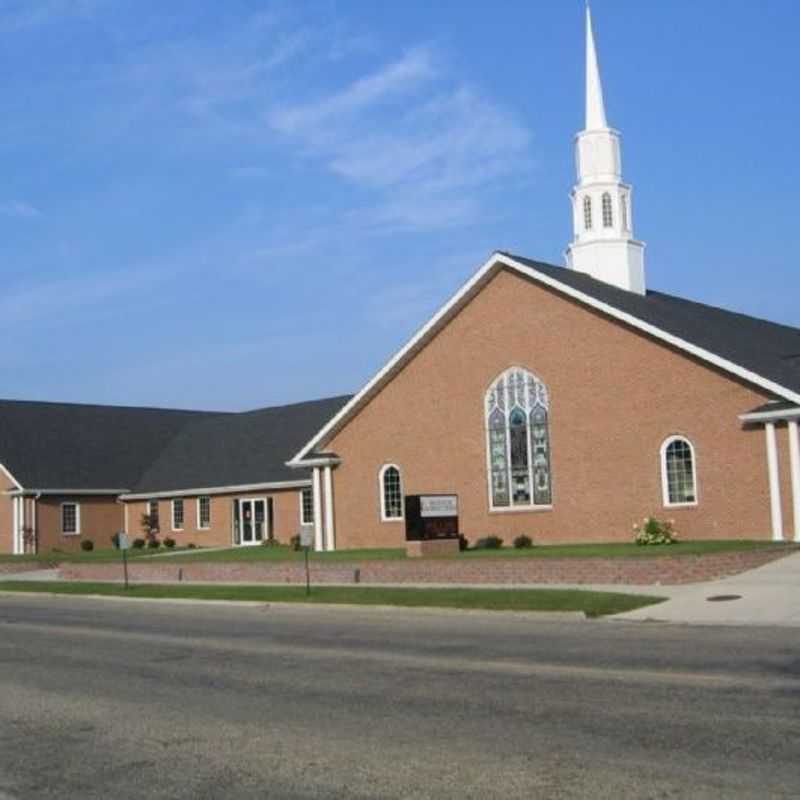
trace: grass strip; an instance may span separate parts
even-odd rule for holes
[[[167,599],[222,600],[272,602],[378,605],[509,611],[581,612],[592,618],[628,611],[662,602],[664,598],[650,596],[576,590],[546,589],[424,589],[369,587],[312,587],[311,595],[307,597],[303,586],[233,586],[136,584],[126,590],[121,584],[94,582],[64,582],[0,581],[0,591],[20,593],[46,593],[64,595],[94,595]]]

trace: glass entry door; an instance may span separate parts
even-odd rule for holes
[[[269,536],[266,527],[266,501],[262,499],[243,499],[239,501],[240,506],[239,511],[240,540],[242,545],[259,545]]]

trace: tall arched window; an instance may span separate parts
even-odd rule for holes
[[[602,206],[603,224],[605,228],[609,228],[613,227],[613,212],[611,196],[607,191],[602,197]]]
[[[583,200],[584,227],[587,231],[591,230],[593,226],[592,209],[592,200],[590,196],[586,195]]]
[[[382,467],[379,474],[379,482],[381,502],[381,517],[383,521],[398,520],[403,520],[403,495],[400,468],[392,464],[387,464]]]
[[[490,508],[497,509],[546,507],[552,504],[552,486],[549,426],[549,398],[546,386],[535,375],[521,368],[511,368],[494,381],[487,393],[485,404],[489,474]]]
[[[674,506],[697,505],[697,490],[696,459],[692,443],[684,437],[678,436],[671,436],[663,443],[661,449],[662,490],[664,506]]]
[[[628,197],[625,193],[621,197],[620,203],[621,207],[622,223],[623,230],[627,231],[630,229],[629,222],[629,214]]]

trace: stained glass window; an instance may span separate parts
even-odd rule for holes
[[[534,374],[519,368],[512,368],[495,380],[486,395],[486,417],[491,507],[498,508],[548,506],[552,503],[549,425],[549,396],[545,386]]]

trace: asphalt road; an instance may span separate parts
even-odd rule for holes
[[[547,622],[506,615],[267,608],[236,608],[2,596],[0,600],[0,798],[678,798],[798,797],[800,785],[800,632],[790,629],[693,628],[618,622]]]

